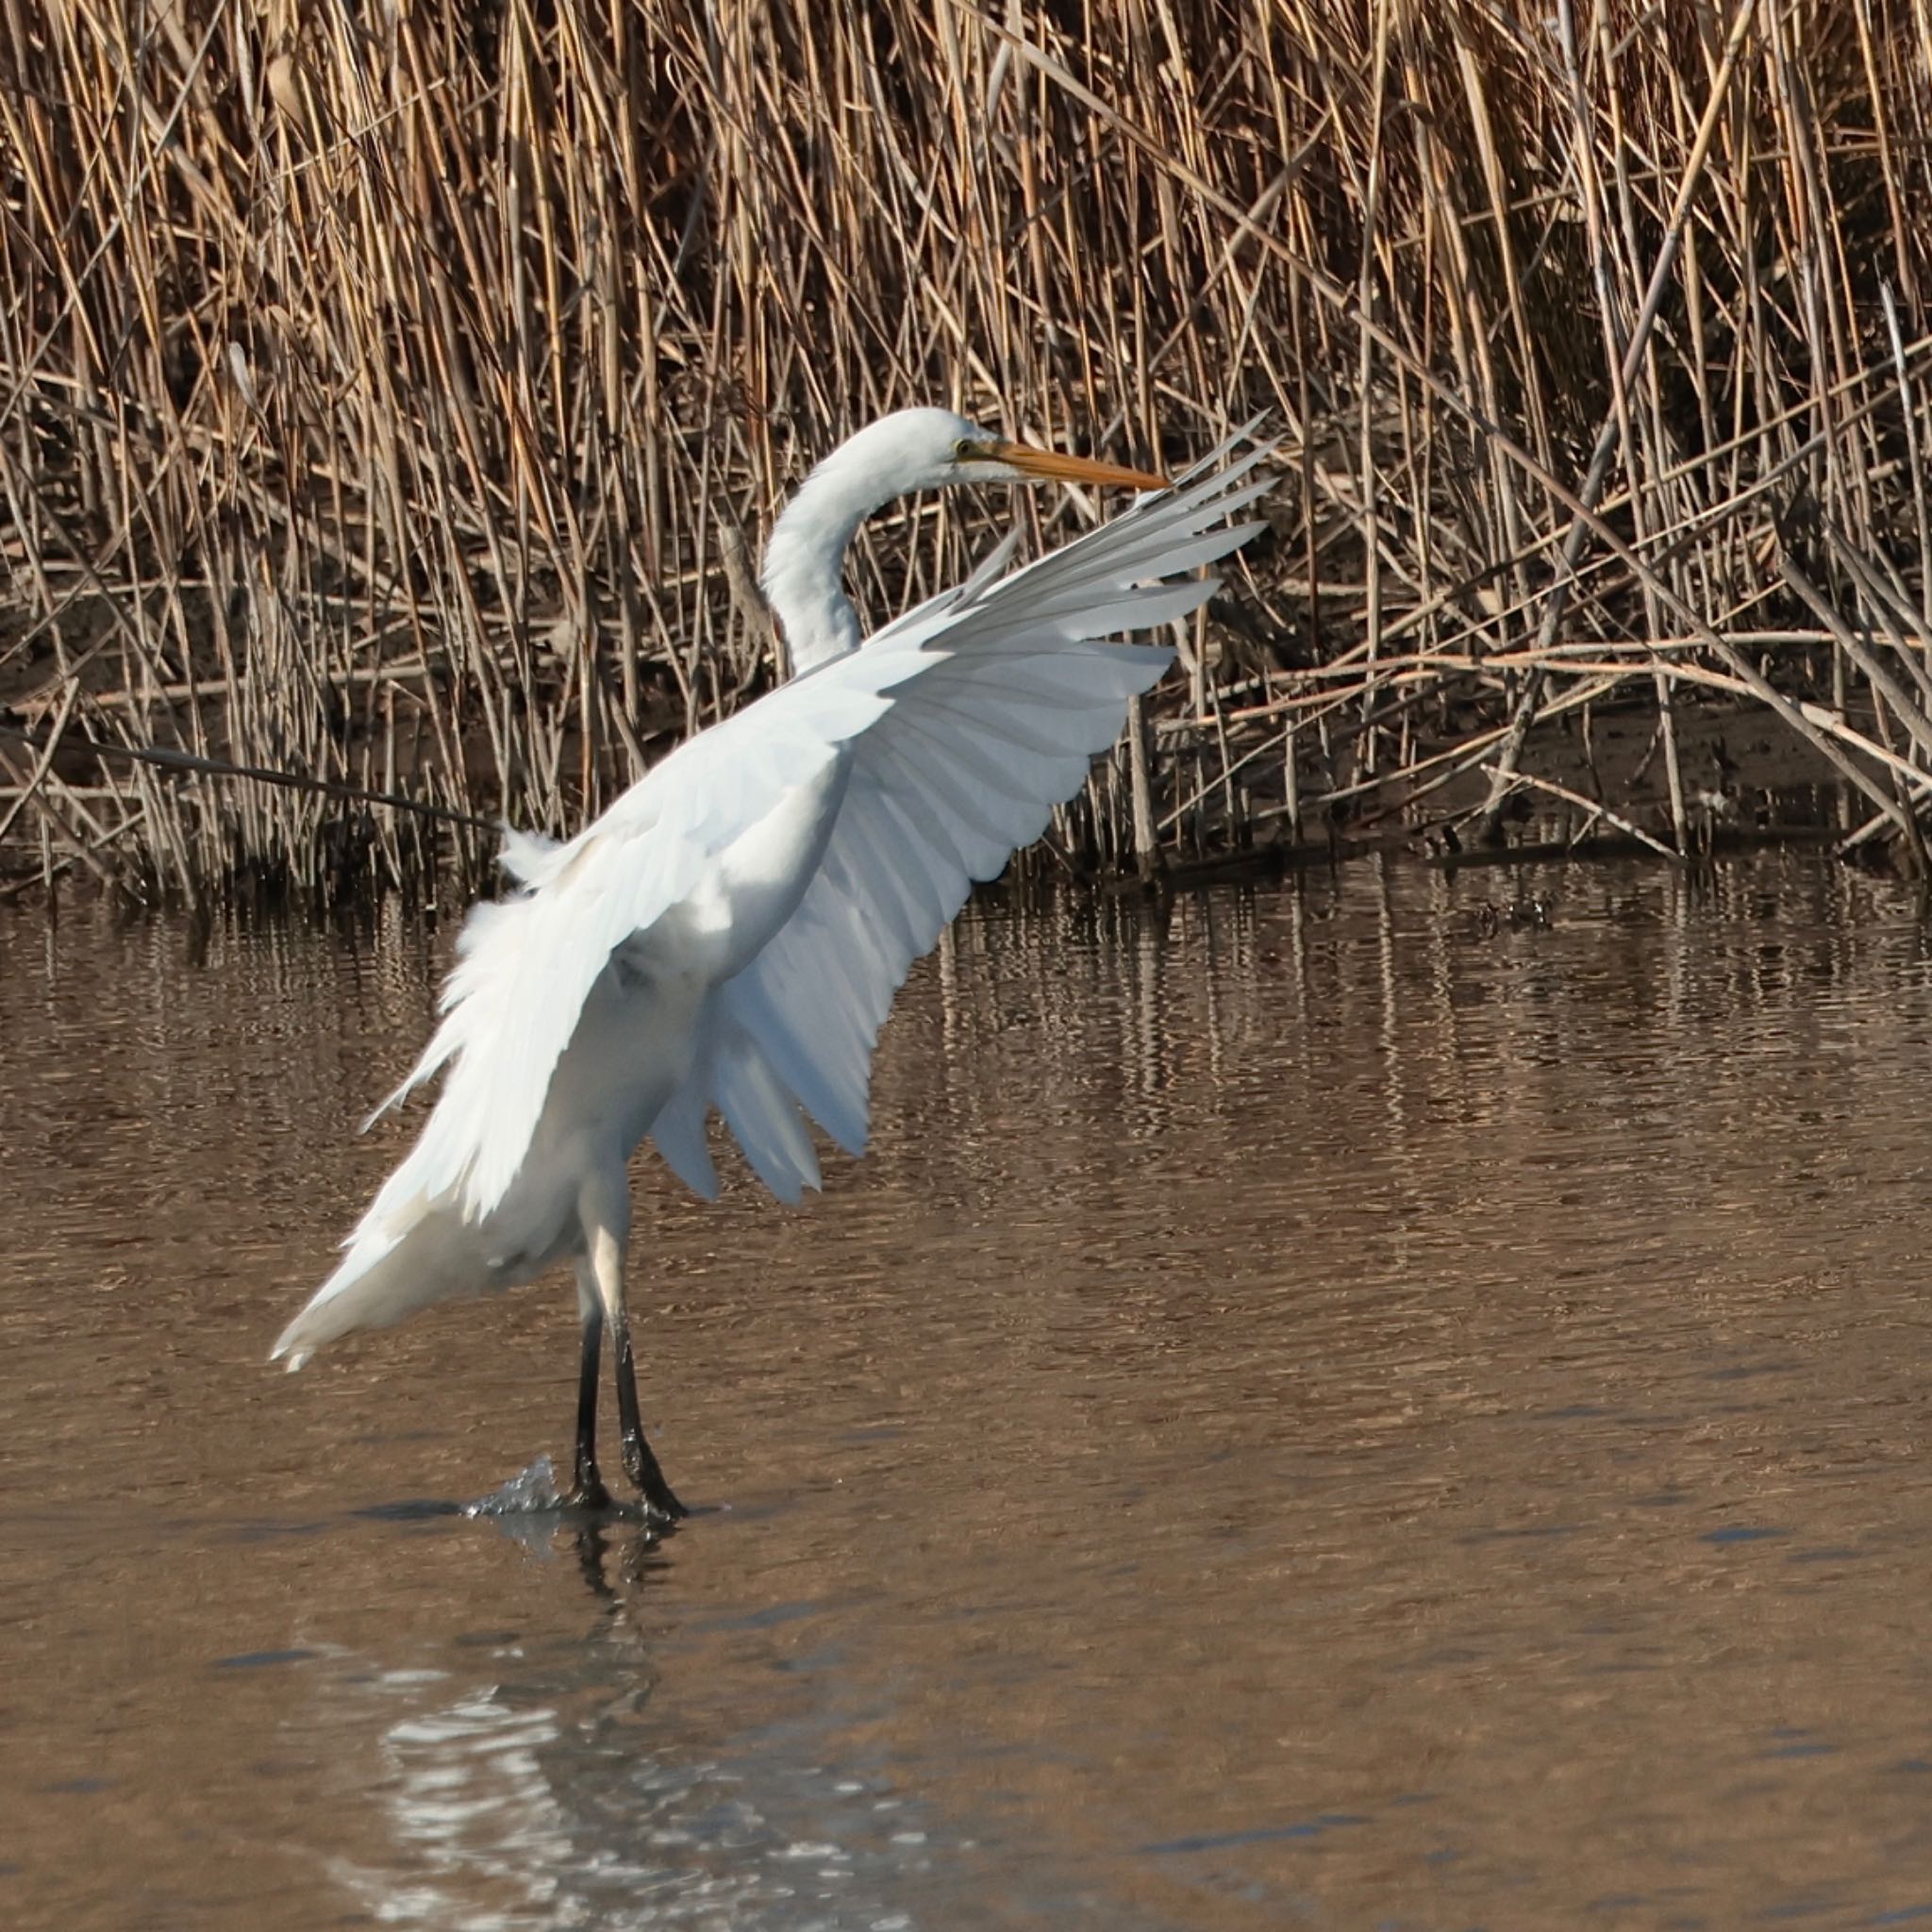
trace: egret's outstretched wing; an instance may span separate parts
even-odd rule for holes
[[[996,874],[1014,847],[1032,841],[1120,730],[1126,701],[1165,669],[1169,650],[1092,641],[1182,617],[1212,593],[1211,580],[1159,581],[1226,553],[1252,533],[1224,521],[1266,487],[1248,478],[1259,450],[1222,472],[1153,498],[1029,567],[995,581],[983,572],[886,627],[858,651],[818,667],[677,748],[579,836],[564,843],[518,839],[506,855],[520,891],[470,913],[434,1039],[392,1102],[439,1071],[444,1084],[416,1147],[391,1177],[354,1239],[373,1238],[416,1202],[454,1200],[472,1223],[500,1204],[530,1149],[556,1068],[613,952],[702,892],[721,856],[852,746],[849,780],[823,864],[791,919],[754,964],[708,1003],[693,1078],[658,1118],[656,1131],[675,1167],[704,1186],[703,1118],[715,1104],[777,1191],[792,1194],[816,1174],[797,1103],[849,1147],[863,1141],[871,1047],[895,989],[978,880]]]
[[[761,1179],[785,1200],[819,1180],[815,1154],[797,1113],[802,1105],[840,1144],[856,1153],[866,1140],[871,1052],[898,986],[965,901],[974,881],[993,877],[1084,782],[1092,758],[1117,741],[1130,696],[1148,689],[1172,660],[1171,649],[1098,641],[1188,615],[1214,591],[1214,579],[1162,580],[1229,553],[1259,527],[1226,521],[1270,485],[1250,475],[1268,452],[1258,448],[1226,469],[1152,499],[1022,571],[920,608],[875,635],[856,655],[828,664],[790,688],[803,695],[817,680],[856,680],[889,705],[855,740],[847,791],[822,863],[795,913],[748,968],[711,994],[694,1073],[653,1129],[660,1151],[688,1185],[708,1195],[717,1185],[703,1136],[709,1108],[721,1112]]]

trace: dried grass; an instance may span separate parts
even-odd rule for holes
[[[1290,432],[1276,537],[1187,641],[1187,674],[1057,830],[1067,861],[1124,868],[1272,835],[1454,812],[1491,835],[1512,792],[1569,793],[1683,853],[1705,785],[1683,770],[1681,719],[1716,702],[1761,707],[1870,805],[1856,833],[1919,863],[1932,746],[1926,478],[1932,163],[1932,5],[1926,0],[1758,0],[1521,10],[1460,0],[1195,0],[990,10],[956,0],[818,11],[624,0],[368,10],[48,0],[0,11],[0,843],[12,862],[199,898],[247,882],[343,896],[479,863],[485,820],[574,824],[677,738],[763,687],[772,658],[744,558],[791,480],[845,430],[903,402],[944,400],[1015,432],[1123,457],[1191,454],[1260,408]],[[1071,516],[1052,500],[914,506],[861,541],[855,588],[878,613],[958,573],[990,518]],[[1640,702],[1657,721],[1649,791],[1618,798],[1531,766],[1566,722]],[[235,781],[229,762],[317,779],[326,791]]]

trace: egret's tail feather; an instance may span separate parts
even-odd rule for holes
[[[287,1358],[290,1371],[300,1369],[317,1349],[356,1329],[388,1325],[440,1300],[488,1288],[493,1275],[476,1228],[448,1210],[428,1210],[398,1235],[364,1228],[353,1242],[340,1266],[281,1333],[270,1359]]]

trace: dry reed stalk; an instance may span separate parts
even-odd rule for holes
[[[639,0],[354,15],[186,0],[50,0],[0,16],[0,711],[28,737],[0,831],[16,856],[206,896],[231,879],[326,896],[373,891],[450,859],[481,877],[476,821],[577,822],[677,739],[763,689],[774,667],[745,543],[808,460],[865,417],[910,401],[945,400],[1014,431],[1125,456],[1181,458],[1262,408],[1289,432],[1277,541],[1183,641],[1185,674],[1056,828],[1061,860],[1152,871],[1162,855],[1451,804],[1492,820],[1510,788],[1558,795],[1565,722],[1612,701],[1655,714],[1664,791],[1600,808],[1683,852],[1691,831],[1683,734],[1717,698],[1758,708],[1882,812],[1913,864],[1928,783],[1927,231],[1909,217],[1932,196],[1931,32],[1915,0],[1731,0],[1721,14],[1611,0],[1541,19],[1470,0],[1094,5],[1078,17],[952,0],[824,13]],[[1097,507],[1031,499],[907,506],[860,540],[854,589],[878,613],[946,582],[1009,513],[1049,542]],[[218,780],[225,765],[298,773],[323,791]]]

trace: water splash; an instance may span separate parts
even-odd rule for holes
[[[543,1454],[489,1495],[465,1505],[461,1513],[470,1518],[499,1518],[558,1512],[563,1506],[563,1498],[558,1488],[552,1457]]]

